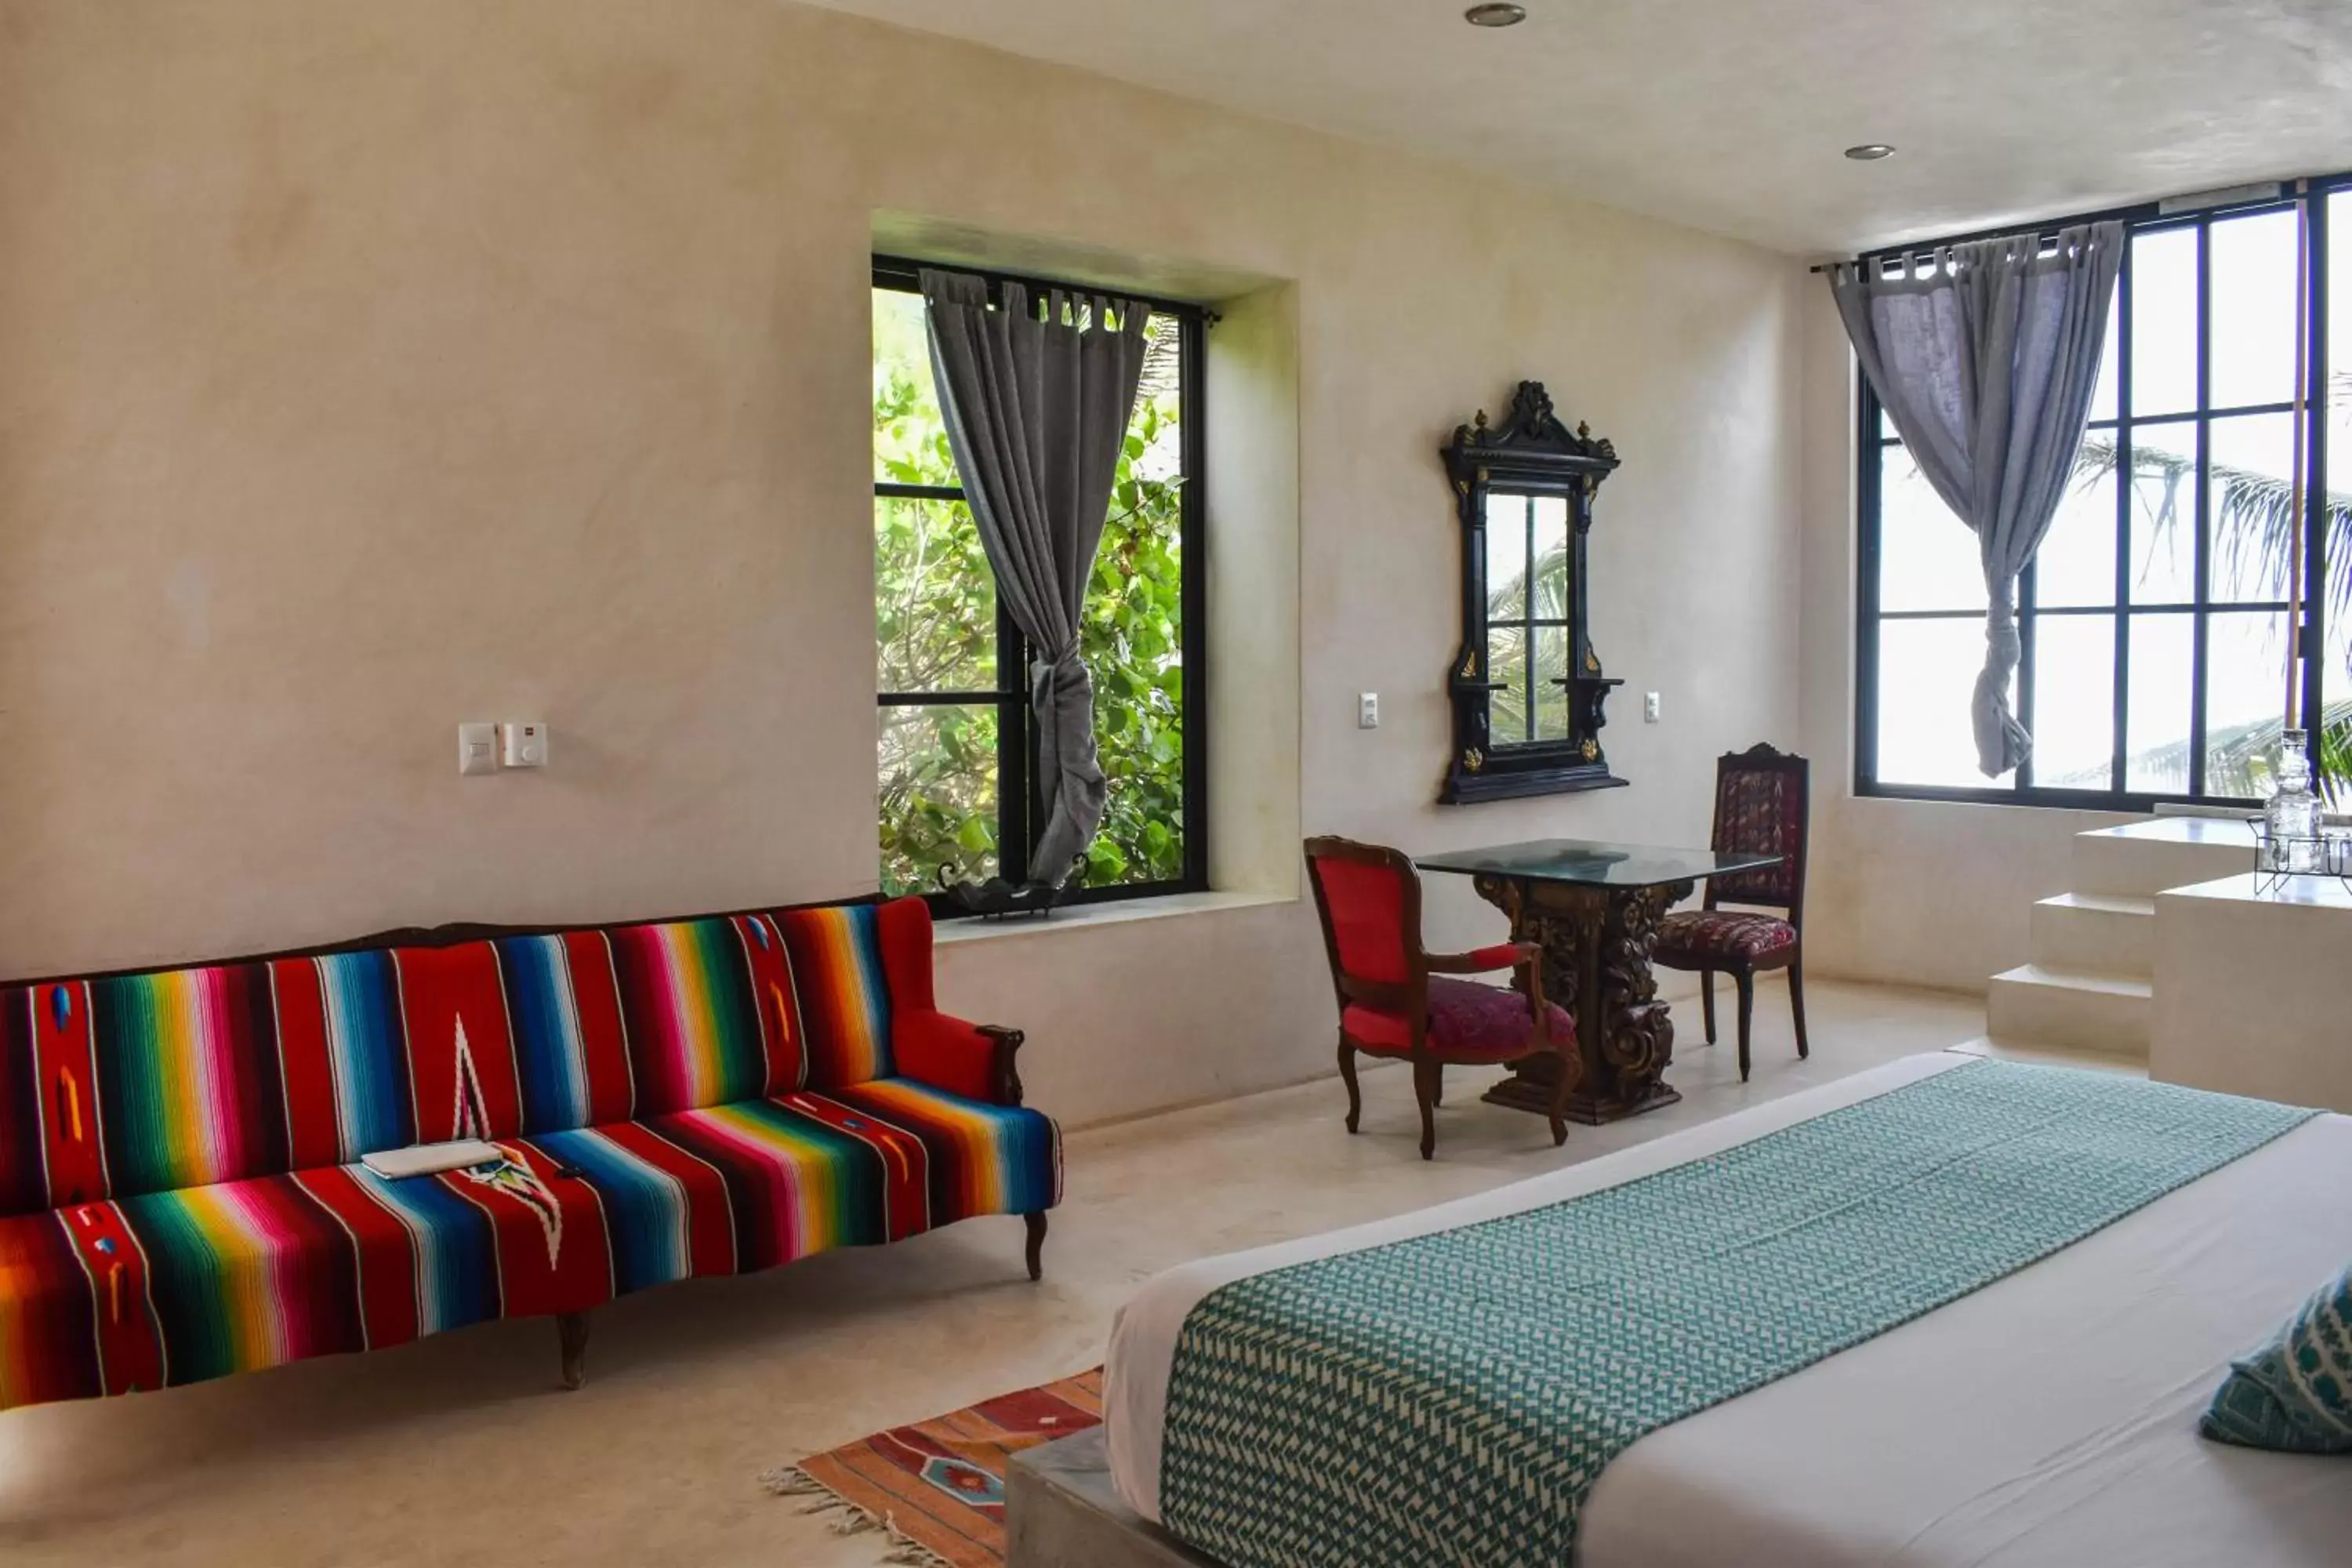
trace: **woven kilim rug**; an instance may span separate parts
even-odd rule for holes
[[[1004,1561],[1005,1473],[1012,1454],[1100,1424],[1103,1372],[1099,1367],[1067,1379],[997,1397],[924,1422],[887,1429],[769,1473],[761,1479],[774,1493],[810,1499],[804,1512],[839,1514],[835,1528],[841,1534],[879,1529],[893,1543],[882,1563],[955,1568],[998,1568]]]

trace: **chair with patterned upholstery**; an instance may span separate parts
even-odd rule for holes
[[[1444,1065],[1502,1065],[1542,1051],[1557,1054],[1562,1066],[1548,1114],[1556,1147],[1566,1139],[1565,1107],[1583,1071],[1571,1020],[1563,1009],[1543,1000],[1538,946],[1528,942],[1502,943],[1458,954],[1430,954],[1422,943],[1420,881],[1412,859],[1400,851],[1327,836],[1307,840],[1305,849],[1340,1011],[1338,1060],[1349,1094],[1348,1131],[1358,1132],[1361,1104],[1354,1061],[1357,1053],[1411,1061],[1422,1125],[1421,1156],[1434,1156],[1434,1110],[1442,1099]],[[1449,976],[1516,970],[1518,988],[1509,990]]]
[[[1787,969],[1799,1058],[1809,1055],[1801,981],[1801,935],[1808,834],[1809,763],[1762,742],[1746,752],[1720,757],[1711,844],[1716,850],[1780,856],[1771,867],[1710,879],[1702,909],[1668,914],[1662,922],[1653,963],[1701,974],[1705,1033],[1710,1046],[1717,1040],[1713,978],[1717,970],[1730,973],[1738,984],[1738,1064],[1743,1082],[1749,1077],[1753,981],[1758,973]],[[1786,917],[1754,911],[1760,907],[1782,910]]]

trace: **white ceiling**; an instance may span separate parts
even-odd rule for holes
[[[1525,0],[1529,20],[1508,30],[1476,30],[1461,20],[1465,0],[812,0],[816,4],[1097,71],[1238,110],[1503,171],[1603,203],[1799,252],[1829,252],[2269,178],[2352,168],[2352,0]],[[1866,141],[1895,143],[1897,157],[1874,165],[1843,160],[1843,148]]]

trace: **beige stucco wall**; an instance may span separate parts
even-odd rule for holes
[[[172,961],[442,920],[578,921],[855,893],[875,880],[866,268],[877,210],[1279,281],[1296,350],[1297,676],[1267,693],[1245,668],[1213,672],[1221,714],[1276,703],[1297,755],[1258,784],[1305,825],[1425,847],[1554,834],[1688,841],[1705,834],[1712,757],[1732,745],[1797,740],[1801,269],[1787,258],[1005,56],[760,0],[110,0],[0,3],[0,973]],[[1433,451],[1451,424],[1534,375],[1623,453],[1592,540],[1597,647],[1627,687],[1607,741],[1628,791],[1444,812],[1432,804],[1445,747],[1441,678],[1456,637],[1452,513]],[[1328,994],[1309,916],[1295,903],[957,945],[943,962],[948,1002],[1030,1026],[1036,1098],[1080,1120],[1301,1076],[1328,1061]],[[450,727],[500,717],[547,721],[554,763],[545,773],[459,779]],[[1453,887],[1434,900],[1440,936],[1484,934],[1494,917]],[[1354,728],[1357,691],[1382,693],[1382,728]],[[1642,690],[1664,692],[1666,722],[1640,723]]]

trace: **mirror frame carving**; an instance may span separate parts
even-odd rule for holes
[[[1607,695],[1622,681],[1606,677],[1589,637],[1587,544],[1595,492],[1620,462],[1612,444],[1580,424],[1571,433],[1558,417],[1542,384],[1525,380],[1517,385],[1506,423],[1494,428],[1483,409],[1440,450],[1456,496],[1462,546],[1463,640],[1448,670],[1447,688],[1453,713],[1453,742],[1440,802],[1456,804],[1624,786],[1629,781],[1612,775],[1599,742]],[[1486,581],[1486,498],[1491,492],[1565,498],[1569,510],[1569,675],[1555,679],[1567,688],[1569,734],[1563,739],[1492,743],[1490,733],[1491,692],[1499,688],[1487,670],[1489,595]]]

